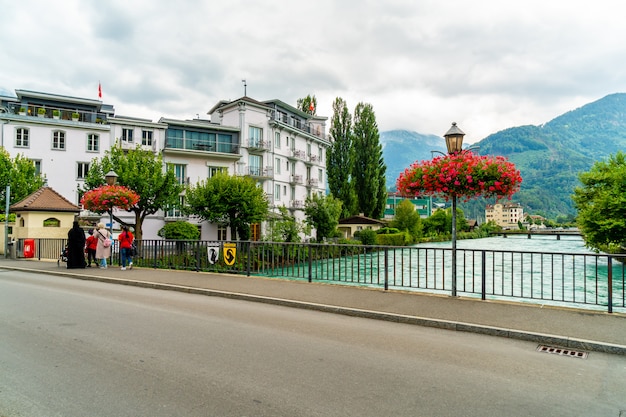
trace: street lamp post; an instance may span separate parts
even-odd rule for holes
[[[452,296],[457,296],[457,253],[456,242],[457,238],[456,223],[456,209],[457,197],[454,192],[452,195]],[[463,140],[465,133],[458,128],[455,122],[453,122],[451,127],[444,136],[447,148],[449,154],[455,154],[461,152]]]
[[[109,185],[115,185],[118,175],[112,170],[110,170],[105,176],[105,180],[108,186]],[[112,212],[113,208],[111,205],[110,210],[110,229],[111,235],[112,237],[113,229],[113,217]]]

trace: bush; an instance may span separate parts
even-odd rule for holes
[[[409,232],[403,232],[391,234],[377,234],[377,245],[394,246],[405,246],[410,245],[413,241],[413,240]]]
[[[396,228],[390,227],[385,227],[380,229],[379,229],[375,232],[378,234],[395,234],[400,233],[400,230]]]
[[[188,222],[182,221],[175,221],[177,222],[168,223],[162,228],[158,232],[158,236],[162,237],[166,239],[181,240],[197,240],[200,236],[200,232],[196,226]]]
[[[367,230],[362,230],[355,233],[354,236],[356,239],[360,240],[363,245],[375,245],[377,241],[376,240],[377,235],[376,231],[369,229],[365,229]]]

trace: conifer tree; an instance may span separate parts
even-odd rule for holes
[[[328,186],[331,194],[342,202],[342,207],[341,218],[348,217],[356,213],[356,196],[352,179],[352,175],[354,160],[354,153],[352,135],[352,127],[351,116],[348,110],[346,102],[338,96],[333,104],[333,115],[331,121],[330,132],[331,145],[327,152],[327,170]]]
[[[356,107],[354,114],[353,144],[354,154],[354,163],[352,173],[353,186],[356,191],[358,212],[368,217],[381,218],[384,212],[387,197],[386,182],[386,167],[383,160],[382,149],[379,138],[379,133],[372,105],[360,102]]]

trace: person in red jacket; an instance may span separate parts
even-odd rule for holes
[[[93,234],[93,229],[90,229],[88,232],[89,235],[86,240],[85,249],[88,258],[86,267],[91,267],[92,260],[96,267],[98,264],[96,257],[96,252],[98,240]]]
[[[132,269],[133,264],[131,254],[131,247],[134,240],[133,234],[129,230],[126,225],[122,226],[122,231],[118,237],[119,246],[121,254],[121,270],[126,270],[127,264],[129,269]]]

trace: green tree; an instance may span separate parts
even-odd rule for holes
[[[352,182],[352,172],[354,164],[354,152],[352,138],[352,124],[351,117],[346,102],[342,99],[338,97],[333,104],[333,114],[329,132],[331,140],[331,145],[327,152],[327,173],[328,185],[330,193],[342,202],[342,211],[340,217],[345,218],[357,213],[356,208],[356,197],[354,185]]]
[[[305,221],[314,228],[316,229],[316,241],[320,242],[325,238],[333,237],[337,227],[341,213],[342,202],[331,195],[325,196],[314,194],[306,199],[304,212],[306,216]]]
[[[419,238],[422,234],[423,226],[421,218],[413,203],[409,199],[404,199],[397,205],[394,218],[391,222],[391,226],[401,231],[407,231],[413,239]]]
[[[197,226],[188,222],[184,221],[174,221],[176,222],[166,223],[158,232],[158,236],[162,237],[166,239],[179,240],[196,240],[200,238],[200,232]]]
[[[315,96],[308,95],[304,98],[297,99],[297,108],[302,111],[311,115],[316,115],[317,107],[317,100]]]
[[[188,187],[186,191],[186,203],[184,209],[187,213],[196,215],[209,222],[224,224],[231,228],[231,235],[233,239],[248,240],[250,236],[250,224],[259,223],[266,220],[269,210],[269,204],[265,193],[251,177],[231,176],[226,173],[220,172],[210,178]]]
[[[573,200],[578,211],[577,224],[583,235],[586,244],[589,248],[599,251],[605,251],[610,253],[625,252],[626,242],[626,154],[620,151],[616,154],[609,156],[608,160],[595,162],[590,171],[579,174],[579,179],[582,185],[574,189]]]
[[[93,158],[82,191],[85,192],[105,184],[105,174],[112,170],[118,175],[116,184],[125,186],[136,192],[140,197],[139,202],[129,210],[135,214],[135,234],[137,239],[142,240],[142,225],[145,218],[149,215],[155,214],[159,210],[164,210],[171,206],[177,206],[179,202],[179,196],[183,189],[172,170],[165,169],[161,155],[156,155],[151,151],[143,150],[139,147],[126,151],[119,146],[114,146],[109,150],[107,150],[102,158]],[[114,217],[120,223],[120,218]]]
[[[277,242],[301,242],[300,233],[310,233],[310,227],[307,225],[299,223],[295,217],[296,216],[291,215],[285,206],[278,207],[279,213],[279,217],[273,220],[269,238],[270,241]]]
[[[353,145],[354,153],[354,162],[352,174],[352,179],[355,186],[357,201],[357,211],[368,217],[378,219],[383,216],[387,198],[386,181],[386,166],[383,159],[382,148],[379,138],[379,133],[373,108],[370,104],[360,103],[356,106],[354,114]]]
[[[437,235],[443,235],[451,233],[452,229],[452,208],[448,208],[444,210],[437,210],[428,218],[424,220],[424,233],[430,236]],[[462,210],[457,207],[456,213],[457,221],[457,231],[467,231],[469,228],[469,224]]]
[[[42,187],[45,183],[45,178],[36,174],[36,170],[33,162],[22,155],[18,154],[12,159],[6,149],[2,148],[0,152],[0,203],[3,211],[6,204],[6,186],[10,184],[10,191],[11,195],[9,201],[12,204],[21,200]]]

